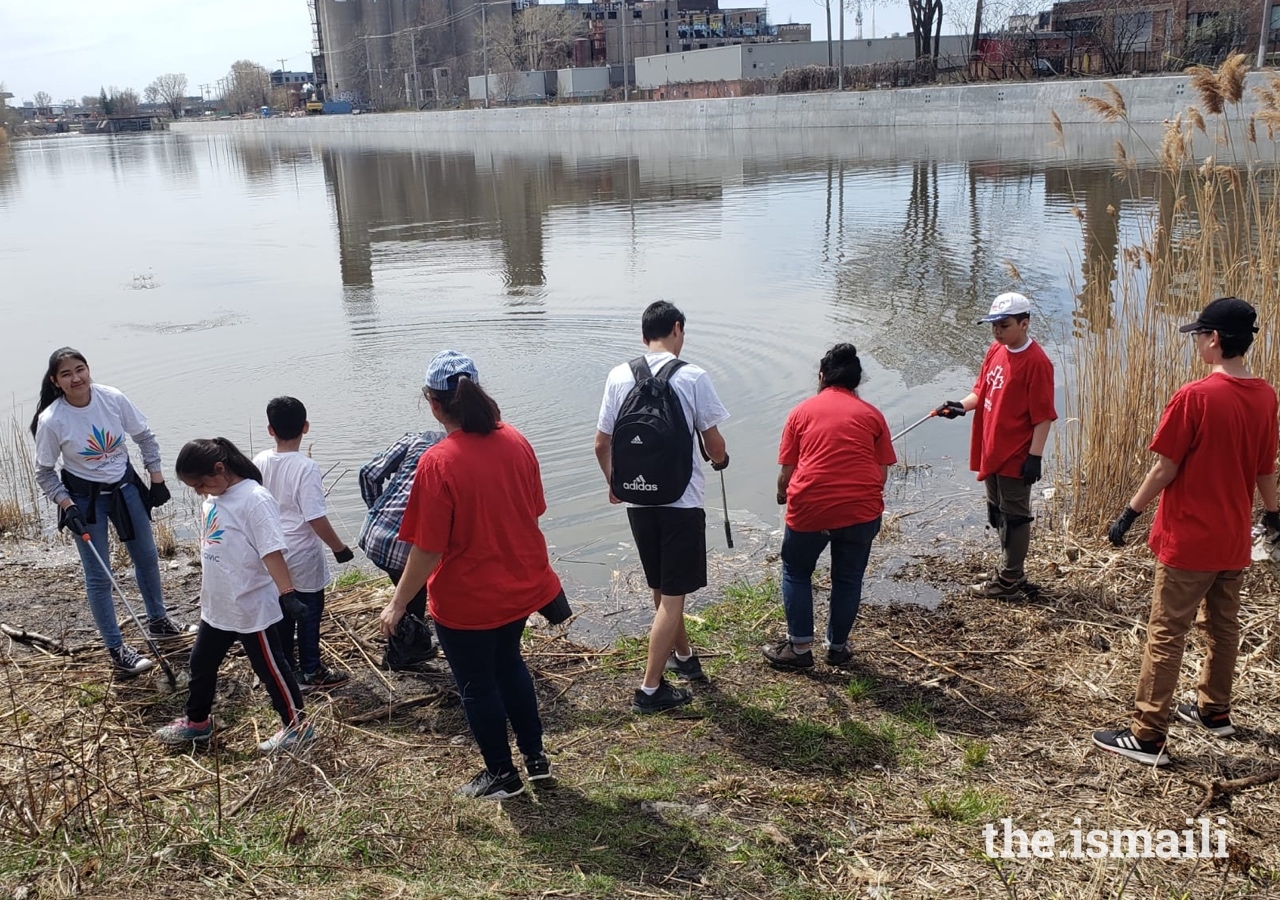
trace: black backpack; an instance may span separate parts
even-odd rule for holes
[[[621,404],[612,436],[611,452],[612,470],[611,489],[619,500],[645,506],[667,505],[680,500],[689,484],[693,469],[693,438],[680,398],[669,382],[674,373],[686,363],[676,358],[666,364],[655,377],[643,356],[629,363],[636,382]]]

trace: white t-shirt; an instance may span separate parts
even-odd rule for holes
[[[730,416],[718,397],[707,373],[698,366],[686,364],[675,372],[669,383],[680,398],[689,427],[700,433],[727,421]],[[619,409],[636,382],[628,362],[615,367],[608,375],[597,426],[599,432],[612,435]],[[705,482],[701,455],[695,434],[693,452],[693,468],[690,482],[681,498],[668,506],[683,508],[699,508],[703,505]],[[661,351],[644,354],[650,370],[656,375],[663,366],[676,357],[669,352]]]
[[[266,489],[251,479],[244,479],[231,487],[221,497],[204,497],[201,545],[202,566],[201,619],[216,628],[244,634],[262,631],[282,618],[277,588],[261,559],[268,554],[286,549],[277,502]]]
[[[125,436],[134,436],[143,450],[144,463],[150,472],[160,469],[159,449],[148,428],[146,418],[123,393],[114,388],[94,383],[92,387],[90,403],[83,408],[74,407],[60,396],[38,416],[36,438],[36,466],[53,468],[61,456],[65,470],[84,479],[104,484],[119,482],[126,474],[129,457]]]
[[[309,523],[327,515],[321,469],[315,461],[301,452],[280,452],[269,450],[256,455],[254,462],[263,474],[263,484],[279,504],[281,525],[286,543],[285,558],[296,590],[308,592],[323,591],[330,579],[325,546]]]

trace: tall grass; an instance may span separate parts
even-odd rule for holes
[[[1229,59],[1218,71],[1195,69],[1193,82],[1199,101],[1167,124],[1159,148],[1147,148],[1157,159],[1157,189],[1153,213],[1138,226],[1134,242],[1120,249],[1114,278],[1088,278],[1079,296],[1082,320],[1075,334],[1075,384],[1067,399],[1066,470],[1072,483],[1071,530],[1079,537],[1097,536],[1128,501],[1153,459],[1147,448],[1165,403],[1181,385],[1208,372],[1192,354],[1190,340],[1176,329],[1216,296],[1234,295],[1250,301],[1258,309],[1260,332],[1246,359],[1254,373],[1275,383],[1280,379],[1280,143],[1280,77],[1255,90],[1262,109],[1251,117],[1242,112],[1247,66],[1243,54]],[[1104,120],[1128,123],[1122,94],[1108,84],[1109,98],[1085,98]],[[1131,148],[1117,141],[1117,177],[1131,181],[1136,198],[1140,171]],[[1141,140],[1131,128],[1127,140]]]
[[[40,525],[40,500],[34,480],[33,446],[30,437],[15,413],[0,430],[0,536],[15,537],[30,537],[38,533]]]

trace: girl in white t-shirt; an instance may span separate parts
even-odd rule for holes
[[[218,668],[233,644],[240,642],[282,721],[281,730],[259,746],[263,752],[297,748],[313,740],[313,731],[304,721],[303,700],[274,625],[282,618],[282,608],[298,604],[284,555],[285,544],[277,502],[262,485],[261,471],[228,440],[222,437],[190,441],[179,451],[175,472],[183,483],[203,496],[201,550],[202,559],[201,620],[190,660],[190,685],[185,715],[157,731],[157,738],[168,745],[207,741],[214,731],[210,714],[215,695]]]
[[[186,634],[189,630],[168,618],[150,518],[151,510],[168,502],[170,495],[163,478],[159,446],[142,413],[118,389],[93,383],[85,356],[68,346],[51,354],[30,428],[36,443],[35,475],[37,484],[48,499],[59,507],[59,527],[69,527],[77,538],[88,535],[93,548],[83,540],[75,540],[83,565],[89,607],[115,669],[123,675],[136,675],[152,667],[152,661],[124,643],[114,609],[109,565],[108,528],[112,522],[132,561],[136,580],[149,621],[147,627],[152,639],[163,640]],[[125,434],[137,443],[149,478],[144,481],[131,466]],[[95,548],[102,561],[93,556]]]

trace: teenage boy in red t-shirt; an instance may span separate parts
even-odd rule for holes
[[[1243,571],[1250,564],[1253,493],[1256,485],[1264,504],[1263,522],[1273,542],[1280,531],[1276,481],[1277,429],[1277,394],[1270,384],[1251,375],[1243,360],[1257,330],[1255,309],[1244,300],[1230,297],[1214,300],[1181,332],[1192,332],[1199,357],[1212,368],[1210,375],[1179,388],[1166,407],[1150,447],[1158,459],[1108,533],[1113,545],[1123,546],[1126,532],[1158,494],[1161,498],[1148,542],[1157,559],[1154,593],[1131,727],[1094,732],[1092,741],[1103,749],[1150,765],[1165,766],[1172,761],[1165,751],[1167,728],[1187,635],[1196,614],[1208,647],[1197,687],[1197,702],[1177,705],[1177,717],[1222,738],[1234,734],[1229,712],[1239,641],[1239,597]]]
[[[1031,509],[1031,486],[1041,478],[1043,451],[1052,422],[1057,418],[1054,402],[1054,368],[1043,349],[1028,335],[1031,305],[1028,297],[1011,291],[997,296],[980,323],[991,323],[993,338],[972,391],[962,401],[947,401],[934,411],[943,418],[957,418],[974,409],[975,415],[971,435],[970,467],[985,485],[989,523],[999,531],[1002,550],[1001,568],[990,580],[970,588],[974,596],[998,599],[1019,598],[1035,590],[1026,580],[1024,566],[1030,543]]]

